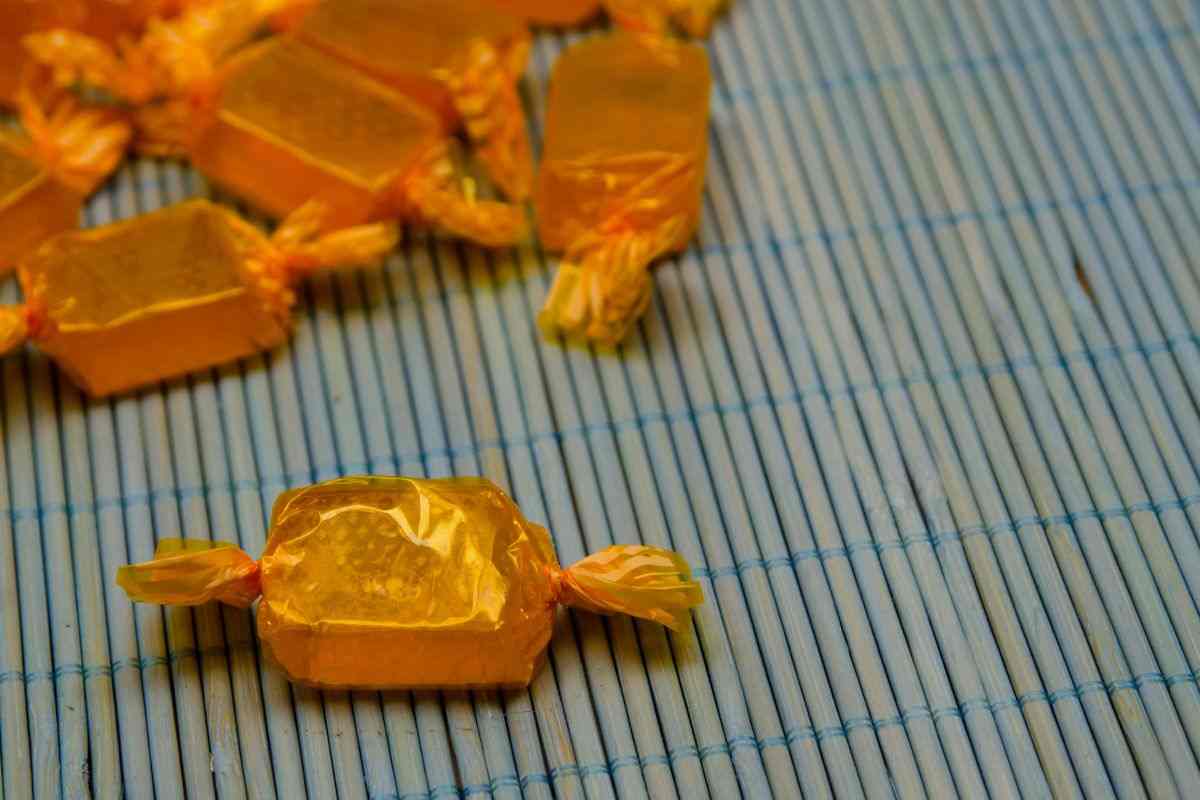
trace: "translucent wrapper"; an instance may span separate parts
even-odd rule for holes
[[[131,133],[128,123],[119,115],[107,110],[82,108],[71,95],[52,93],[41,103],[31,88],[27,86],[18,93],[17,103],[22,123],[22,132],[0,131],[0,273],[7,272],[24,256],[51,236],[77,227],[82,202],[118,165],[128,145]]]
[[[617,24],[630,31],[661,35],[669,32],[673,24],[693,36],[702,37],[709,35],[715,17],[726,5],[729,0],[602,0],[610,15]]]
[[[620,34],[588,40],[567,50],[555,65],[551,82],[544,155],[535,195],[541,241],[546,248],[566,253],[539,321],[548,334],[560,332],[606,344],[617,344],[648,305],[652,291],[650,268],[656,258],[684,248],[698,225],[707,151],[707,128],[711,82],[706,52],[695,45],[654,38]]]
[[[393,247],[398,234],[392,225],[370,225],[321,236],[321,206],[306,204],[269,238],[228,210],[204,201],[191,201],[110,226],[58,235],[21,262],[18,273],[26,302],[20,306],[0,307],[0,353],[32,341],[93,397],[114,394],[252,354],[283,342],[288,333],[292,282],[317,269],[374,260]]]
[[[523,200],[530,192],[533,174],[532,153],[517,84],[528,62],[530,32],[518,17],[503,13],[484,0],[329,0],[311,3],[307,14],[288,14],[290,31],[301,41],[347,63],[435,111],[444,120],[447,130],[463,128],[494,182],[510,197]]]
[[[34,62],[49,69],[60,88],[88,87],[109,94],[113,100],[130,105],[141,136],[138,143],[155,152],[180,146],[175,140],[193,128],[196,112],[203,107],[203,98],[210,94],[218,65],[261,30],[267,19],[295,0],[174,0],[181,11],[176,17],[152,17],[138,37],[125,36],[114,42],[73,29],[62,28],[26,35],[22,41]]]
[[[541,25],[561,26],[578,24],[598,14],[601,6],[601,0],[488,0],[493,5],[508,13]]]
[[[35,32],[58,28],[70,29],[110,42],[122,35],[137,33],[152,16],[173,12],[184,3],[165,0],[0,0],[0,104],[15,104],[22,74],[29,55],[21,43],[24,36]]]
[[[630,31],[660,35],[669,33],[675,26],[694,36],[708,36],[715,17],[727,4],[728,0],[488,0],[491,4],[509,13],[538,24],[557,26],[578,24],[596,15],[603,6],[617,24]]]
[[[230,545],[161,542],[153,562],[120,568],[116,580],[133,601],[191,606],[215,600],[246,608],[261,594],[256,618],[260,640],[292,680],[319,687],[383,689],[517,687],[528,685],[543,657],[559,603],[600,613],[625,613],[681,629],[689,609],[703,602],[701,590],[678,553],[642,546],[613,546],[568,568],[559,567],[547,531],[525,519],[512,501],[491,482],[475,478],[431,480],[356,476],[284,493],[275,503],[267,547],[259,562]]]
[[[26,41],[42,62],[53,67],[61,84],[87,83],[102,88],[133,106],[140,148],[154,154],[183,155],[210,178],[274,217],[281,218],[312,198],[327,205],[329,226],[339,228],[387,218],[427,223],[488,246],[506,246],[522,239],[527,231],[523,209],[478,197],[472,182],[462,175],[453,156],[453,140],[434,111],[339,60],[290,37],[278,37],[238,50],[268,16],[293,4],[287,0],[225,0],[199,7],[169,23],[152,22],[139,45],[118,51],[66,31],[28,37]]]

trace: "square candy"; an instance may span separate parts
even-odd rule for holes
[[[394,215],[397,185],[443,137],[439,124],[433,113],[327,55],[287,39],[273,39],[253,47],[233,58],[222,71],[212,120],[189,152],[194,165],[212,179],[273,216],[282,217],[312,198],[330,207],[329,226],[336,228]]]
[[[58,180],[11,141],[0,137],[0,274],[13,268],[20,259],[52,235],[77,227],[83,198],[81,194]]]
[[[203,201],[186,203],[106,227],[67,234],[50,241],[22,264],[19,272],[27,306],[35,311],[37,345],[92,396],[105,396],[243,357],[282,343],[287,335],[286,314],[272,307],[245,267],[248,256],[265,240],[262,234],[226,211]]]

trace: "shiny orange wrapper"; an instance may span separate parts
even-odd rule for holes
[[[374,260],[393,247],[398,234],[392,225],[372,225],[320,236],[321,208],[313,203],[302,207],[269,238],[231,211],[204,201],[191,201],[113,225],[58,235],[21,262],[18,273],[26,301],[20,306],[0,307],[0,354],[31,340],[83,389],[95,397],[114,394],[249,355],[284,342],[289,330],[290,284],[315,269]]]
[[[530,45],[529,29],[516,17],[497,10],[485,0],[326,0],[314,3],[309,11],[288,27],[304,43],[341,60],[437,112],[450,130],[462,126],[494,182],[510,197],[523,200],[530,192],[533,173],[532,153],[517,84],[526,66]]]
[[[613,546],[566,569],[559,567],[548,532],[525,519],[511,499],[495,485],[480,478],[428,479],[355,476],[287,492],[275,502],[266,550],[258,562],[233,546],[162,541],[152,562],[120,568],[116,580],[133,601],[173,605],[196,605],[214,600],[247,608],[261,595],[256,622],[261,642],[292,680],[321,688],[399,689],[521,687],[529,684],[544,656],[559,604],[601,613],[625,613],[682,629],[689,609],[703,603],[702,591],[678,553],[644,546]]]
[[[526,234],[524,210],[506,203],[479,199],[473,183],[463,175],[454,158],[453,139],[432,110],[339,60],[290,37],[276,37],[246,48],[240,47],[272,13],[291,6],[296,0],[213,0],[169,22],[153,22],[137,46],[115,49],[64,30],[25,38],[40,63],[52,68],[60,85],[88,84],[105,90],[132,105],[140,149],[154,154],[187,156],[201,172],[278,219],[313,198],[328,206],[327,222],[334,229],[386,218],[425,222],[488,246],[509,246]]]
[[[28,34],[55,28],[71,29],[112,42],[122,35],[137,33],[152,16],[175,10],[182,3],[165,0],[0,0],[0,104],[15,104],[24,67],[30,57],[21,41]]]
[[[603,0],[608,13],[619,26],[631,31],[661,35],[669,32],[673,25],[681,28],[692,36],[703,37],[709,34],[715,18],[729,0]]]
[[[577,24],[594,16],[600,11],[601,0],[490,0],[491,4],[508,13],[541,25],[563,26]]]
[[[120,162],[131,136],[130,126],[119,115],[107,110],[85,109],[70,95],[50,96],[45,103],[39,103],[29,86],[18,93],[18,106],[22,123],[21,132],[0,131],[0,274],[12,269],[20,259],[51,236],[77,227],[83,201]]]
[[[660,35],[668,34],[674,26],[680,28],[693,36],[708,36],[716,15],[727,5],[727,0],[488,0],[496,7],[537,24],[559,26],[578,24],[596,15],[603,6],[616,24],[630,31]]]
[[[661,255],[684,249],[698,226],[707,152],[707,129],[711,83],[706,51],[695,45],[662,39],[620,34],[590,39],[567,50],[556,63],[551,81],[543,160],[535,194],[541,240],[546,249],[566,252],[539,321],[548,334],[559,332],[609,345],[619,342],[649,305],[652,292],[650,264]]]
[[[187,148],[193,163],[207,175],[271,214],[283,215],[310,196],[330,207],[330,223],[338,227],[394,217],[429,222],[453,233],[492,247],[510,245],[525,235],[525,216],[519,208],[503,203],[478,199],[451,159],[450,142],[432,111],[322,52],[284,37],[254,46],[235,57],[222,72],[208,124],[200,123],[197,139]]]

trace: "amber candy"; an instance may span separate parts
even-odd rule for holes
[[[578,24],[596,15],[601,8],[601,0],[489,0],[493,5],[508,13],[538,24],[558,26]]]
[[[246,608],[261,595],[256,617],[260,641],[292,680],[317,687],[386,689],[520,687],[530,684],[550,638],[557,604],[603,613],[625,613],[681,629],[689,609],[703,602],[701,590],[678,553],[644,546],[613,546],[566,569],[559,567],[548,532],[525,519],[511,499],[494,484],[479,478],[436,479],[353,477],[286,492],[275,502],[266,550],[259,562],[232,546],[168,540],[161,543],[152,562],[120,568],[116,581],[134,601],[174,605],[195,605],[215,600]]]
[[[341,226],[394,217],[422,220],[487,245],[506,246],[522,237],[525,226],[522,210],[507,204],[479,199],[451,159],[450,143],[432,111],[317,50],[285,38],[264,42],[236,56],[222,72],[211,121],[188,148],[193,163],[210,177],[273,215],[283,214],[307,197],[315,197],[331,207],[331,223]]]
[[[63,27],[26,35],[22,42],[34,62],[51,69],[61,88],[86,86],[109,93],[114,100],[157,112],[174,109],[183,118],[187,100],[210,84],[221,62],[259,33],[267,20],[296,0],[174,0],[172,6],[181,9],[175,17],[152,17],[138,37],[124,36],[114,43],[86,32]],[[179,124],[186,125],[190,120],[178,119]]]
[[[229,53],[279,0],[258,0],[258,12],[249,19],[233,4],[202,7],[171,24],[152,25],[139,47],[122,53],[102,48],[63,31],[29,38],[40,60],[55,69],[60,83],[86,82],[103,88],[135,105],[140,147],[157,153],[186,155],[207,177],[278,219],[312,198],[328,207],[328,222],[334,229],[392,217],[427,222],[492,247],[514,244],[526,233],[524,211],[509,204],[481,199],[453,159],[452,140],[431,110],[339,60],[289,37],[275,37],[239,51],[214,68],[215,53]]]
[[[596,15],[603,6],[618,25],[630,31],[660,35],[669,33],[674,25],[694,36],[708,36],[715,17],[726,4],[727,0],[488,0],[495,6],[509,13],[538,24],[557,26],[578,24]]]
[[[660,35],[668,33],[674,24],[693,36],[701,37],[709,35],[715,17],[726,4],[727,0],[602,0],[608,12],[618,25],[630,31]]]
[[[339,59],[435,111],[450,130],[463,127],[492,180],[509,196],[521,200],[529,195],[533,172],[531,148],[517,85],[528,61],[530,32],[519,18],[499,11],[484,0],[328,0],[312,3],[309,11],[287,25],[300,41]]]
[[[551,81],[543,160],[535,195],[541,241],[547,249],[566,253],[539,321],[548,333],[561,332],[607,344],[616,344],[649,305],[652,289],[650,266],[659,256],[685,248],[699,221],[707,148],[707,125],[711,82],[706,52],[697,45],[618,33],[588,40],[567,50],[556,63]]]
[[[130,139],[129,125],[117,114],[106,110],[82,108],[72,96],[61,94],[39,101],[28,86],[18,94],[22,131],[0,133],[0,274],[9,271],[21,257],[55,234],[76,228],[83,201],[119,163]]]
[[[294,298],[288,285],[315,269],[374,260],[395,245],[396,232],[392,226],[372,225],[319,237],[321,208],[313,203],[302,207],[269,238],[229,210],[198,199],[112,225],[59,235],[21,262],[18,273],[26,301],[22,306],[0,308],[0,353],[31,339],[89,394],[103,397],[243,357],[284,342],[288,331],[288,309]]]
[[[119,36],[136,33],[153,16],[175,10],[182,2],[166,0],[0,0],[0,104],[15,104],[21,76],[29,56],[21,41],[28,34],[55,28],[76,30],[109,41],[115,41]]]

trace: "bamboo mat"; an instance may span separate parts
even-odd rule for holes
[[[618,358],[543,343],[533,324],[555,264],[533,248],[494,254],[413,234],[384,269],[318,277],[304,288],[290,347],[111,402],[88,402],[42,358],[31,353],[2,361],[0,513],[0,781],[3,797],[582,798],[1194,796],[1200,783],[1200,261],[1200,5],[1192,0],[738,0],[710,43],[716,78],[704,226],[690,251],[658,268],[654,306]],[[292,686],[262,660],[248,613],[220,607],[168,611],[130,604],[112,581],[117,565],[150,557],[158,537],[220,537],[260,552],[270,503],[283,488],[358,473],[484,474],[509,489],[530,518],[548,525],[564,562],[619,541],[678,548],[697,567],[707,599],[686,632],[578,613],[561,617],[547,667],[527,691],[458,693],[321,693]],[[106,223],[209,191],[190,170],[148,162],[128,166],[88,207],[87,224]],[[549,67],[571,37],[540,34],[525,91],[539,131]]]

